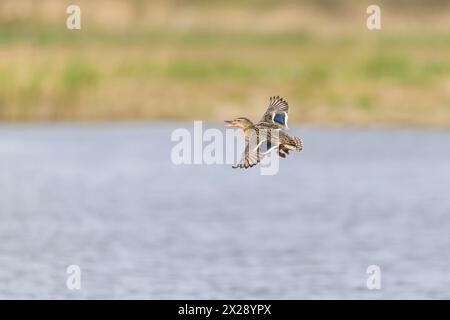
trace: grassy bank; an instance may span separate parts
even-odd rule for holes
[[[66,13],[26,18],[2,19],[0,27],[0,121],[172,119],[207,119],[218,120],[240,114],[259,119],[270,95],[278,94],[286,97],[292,106],[291,121],[368,124],[377,123],[441,126],[450,127],[450,32],[446,25],[439,24],[407,29],[391,24],[376,32],[368,32],[364,26],[356,28],[339,17],[331,16],[327,28],[319,28],[324,17],[320,14],[307,17],[320,23],[306,26],[299,25],[298,18],[282,7],[285,17],[271,27],[260,21],[260,17],[270,18],[275,9],[269,6],[253,13],[254,4],[250,2],[242,6],[227,8],[204,6],[182,7],[198,19],[186,25],[166,24],[144,25],[137,10],[136,18],[118,25],[90,21],[88,9],[81,31],[69,31],[64,27]],[[240,25],[241,19],[252,17],[259,25]],[[239,22],[235,26],[225,18],[232,16]],[[181,21],[180,13],[173,18]],[[361,18],[353,24],[361,25]]]

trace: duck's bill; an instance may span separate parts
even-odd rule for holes
[[[235,126],[234,125],[234,121],[224,120],[226,121],[224,121],[226,126],[231,127]]]

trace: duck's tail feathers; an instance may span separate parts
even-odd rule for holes
[[[292,146],[295,147],[295,151],[297,151],[299,152],[303,150],[303,143],[302,139],[294,136],[293,138],[292,136]]]

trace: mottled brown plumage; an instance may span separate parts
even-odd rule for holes
[[[287,128],[288,110],[288,105],[284,98],[276,97],[271,97],[268,109],[258,124],[253,124],[249,119],[242,117],[237,118],[231,121],[224,121],[228,126],[240,128],[244,131],[245,139],[247,143],[244,152],[238,165],[232,167],[234,168],[247,168],[252,167],[257,164],[272,150],[276,150],[280,157],[286,158],[290,151],[303,151],[303,144],[301,139],[297,137],[291,137],[281,129]]]

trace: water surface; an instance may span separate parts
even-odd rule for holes
[[[209,165],[175,166],[170,159],[170,133],[177,127],[193,128],[191,123],[105,125],[2,125],[0,132],[0,298],[78,298],[250,299],[359,298],[368,299],[391,298],[450,298],[450,196],[450,132],[420,129],[381,129],[296,127],[290,133],[304,136],[305,151],[282,160],[279,174],[272,176],[261,176],[259,170],[232,170],[229,165]],[[75,264],[82,269],[82,290],[72,292],[66,288],[66,267]],[[374,264],[380,266],[382,274],[382,290],[368,290],[366,268]]]

